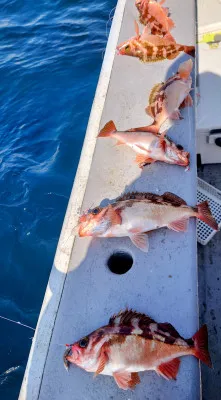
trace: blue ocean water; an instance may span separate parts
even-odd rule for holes
[[[91,106],[102,62],[110,25],[109,14],[116,4],[116,0],[92,0],[88,2],[81,0],[0,0],[1,17],[0,22],[0,92],[0,219],[1,223],[0,238],[1,247],[0,258],[0,315],[35,327],[49,276],[58,239],[79,159]],[[0,319],[0,398],[6,400],[17,400],[30,348],[33,331],[7,321]]]

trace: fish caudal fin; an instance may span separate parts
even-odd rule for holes
[[[100,133],[99,131],[98,137],[107,137],[111,136],[112,133],[116,132],[116,130],[117,130],[115,125],[113,121],[109,121],[108,124],[107,122],[103,129],[101,129]]]
[[[195,55],[195,46],[184,46],[184,52],[189,55],[193,57],[194,59]]]
[[[160,365],[156,368],[156,372],[163,377],[168,380],[170,379],[174,379],[175,381],[179,368],[180,362],[181,361],[177,358],[174,359],[166,363],[164,363]]]
[[[212,368],[212,363],[209,352],[208,347],[208,333],[207,326],[205,325],[203,325],[200,329],[193,337],[195,351],[194,354],[197,358],[203,362],[208,366],[211,368]]]
[[[181,79],[188,79],[189,75],[190,76],[193,66],[193,61],[190,59],[180,64],[178,71],[179,74]]]
[[[197,217],[211,227],[212,229],[217,230],[219,229],[218,225],[212,214],[210,210],[208,201],[205,201],[197,205],[196,209],[197,211]]]

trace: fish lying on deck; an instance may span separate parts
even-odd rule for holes
[[[140,381],[138,372],[143,371],[154,370],[159,375],[167,379],[176,379],[180,363],[180,357],[184,356],[193,355],[211,368],[212,365],[208,349],[208,338],[207,327],[205,324],[191,339],[184,339],[170,323],[158,323],[148,316],[144,314],[131,310],[126,310],[118,313],[110,318],[109,324],[100,328],[71,345],[67,345],[68,347],[63,356],[65,368],[69,367],[70,362],[82,368],[88,372],[92,372],[96,375],[100,374],[113,376],[118,387],[125,390],[134,388]]]
[[[132,130],[136,131],[150,130],[157,133],[160,129],[163,124],[169,119],[176,120],[183,119],[179,109],[193,105],[193,101],[190,95],[191,88],[192,84],[191,71],[192,73],[193,63],[191,59],[190,59],[180,64],[179,68],[177,73],[171,77],[164,83],[160,83],[155,85],[152,90],[149,97],[149,104],[146,108],[146,113],[154,119],[153,124],[145,127],[140,127]]]
[[[162,7],[162,4],[166,1],[164,0],[158,2],[155,0],[135,0],[135,4],[138,10],[140,16],[139,19],[140,23],[147,26],[153,35],[163,35],[167,34],[170,30],[174,28],[174,23],[171,18],[167,17],[169,13],[168,8]]]
[[[142,169],[144,165],[152,163],[156,161],[161,161],[170,164],[175,164],[186,167],[189,165],[189,153],[183,150],[182,145],[177,145],[170,139],[164,135],[154,133],[150,131],[141,132],[132,131],[134,132],[126,131],[118,131],[113,121],[109,121],[99,133],[98,137],[111,137],[117,140],[117,145],[125,144],[133,149],[137,154],[136,161]]]
[[[184,200],[172,193],[167,192],[162,195],[158,195],[150,193],[139,193],[129,193],[118,199],[116,202],[105,207],[97,207],[92,210],[89,210],[79,218],[78,232],[79,236],[108,237],[123,237],[128,236],[135,245],[144,252],[148,252],[148,232],[162,227],[166,227],[178,232],[183,232],[187,230],[189,218],[193,217],[198,218],[206,223],[214,230],[218,230],[218,226],[210,211],[207,201],[199,204],[195,207],[188,206]]]
[[[139,33],[139,29],[136,23],[136,36],[124,42],[117,46],[118,54],[130,56],[139,58],[142,62],[152,62],[161,61],[167,59],[171,60],[177,57],[180,52],[184,52],[194,57],[195,55],[195,47],[177,44],[174,38],[168,33],[163,37],[155,35],[150,35],[146,26],[141,36]]]

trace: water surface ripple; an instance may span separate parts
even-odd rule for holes
[[[0,0],[1,15],[0,26],[0,76],[1,84],[0,107],[0,201],[1,241],[0,264],[0,315],[22,322],[35,328],[49,275],[58,239],[79,159],[90,110],[100,70],[110,24],[106,27],[110,12],[116,4],[116,0],[92,0],[88,2],[80,0]],[[33,331],[0,319],[0,398],[6,400],[17,400],[33,335]]]

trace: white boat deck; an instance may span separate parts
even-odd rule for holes
[[[149,234],[150,249],[147,255],[133,246],[129,239],[103,239],[75,238],[71,233],[77,222],[79,211],[117,197],[125,191],[148,191],[161,194],[169,190],[184,198],[188,204],[196,205],[196,164],[194,108],[183,110],[184,120],[175,125],[168,134],[178,143],[191,153],[191,170],[186,172],[180,167],[157,163],[145,168],[143,172],[134,164],[135,153],[127,147],[114,147],[114,141],[107,139],[96,139],[100,127],[112,118],[121,130],[132,127],[146,125],[151,121],[144,111],[150,91],[154,84],[164,80],[176,72],[179,63],[188,58],[183,53],[177,60],[145,65],[136,59],[115,55],[116,44],[134,35],[134,19],[138,17],[134,2],[119,0],[115,14],[99,82],[91,114],[81,158],[57,250],[56,255],[32,347],[19,399],[24,400],[106,400],[137,399],[162,400],[166,398],[173,400],[198,400],[200,396],[200,377],[198,361],[192,357],[186,357],[182,359],[181,367],[176,381],[167,381],[157,376],[155,372],[140,373],[141,383],[134,391],[122,391],[116,385],[113,378],[101,375],[96,378],[77,367],[71,366],[68,373],[64,368],[62,359],[66,343],[72,343],[97,328],[107,323],[111,315],[126,307],[132,308],[148,314],[159,322],[171,322],[183,337],[190,338],[198,328],[196,233],[195,221],[190,221],[188,233],[176,233],[165,229]],[[195,43],[195,4],[193,0],[182,2],[168,0],[166,4],[170,9],[177,27],[172,31],[178,43],[191,45]],[[129,253],[133,258],[133,267],[124,275],[113,274],[107,267],[107,261],[110,255],[119,250]]]

